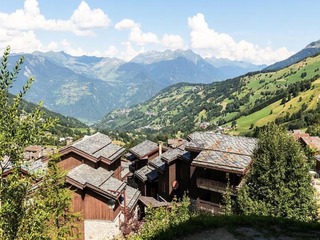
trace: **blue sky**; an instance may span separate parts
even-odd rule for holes
[[[0,51],[10,44],[13,52],[52,51],[64,51],[73,55],[92,55],[108,57],[115,57],[129,60],[139,53],[153,50],[162,51],[166,49],[191,49],[204,57],[228,58],[234,60],[242,60],[257,63],[264,63],[269,64],[286,58],[304,47],[311,42],[320,39],[320,19],[317,15],[320,8],[320,1],[314,0],[306,1],[284,0],[280,1],[228,0],[164,0],[160,1],[150,0],[125,0],[121,1],[95,0],[82,1],[78,0],[0,0]]]

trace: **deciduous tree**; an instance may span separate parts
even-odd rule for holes
[[[311,183],[311,178],[308,172],[308,165],[303,151],[298,143],[281,127],[272,124],[268,126],[260,132],[258,146],[254,153],[254,158],[251,170],[247,177],[244,185],[239,192],[238,201],[241,211],[245,214],[265,215],[277,217],[281,217],[305,221],[309,221],[315,219],[316,215],[316,207],[314,189]]]

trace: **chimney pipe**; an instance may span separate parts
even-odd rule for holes
[[[159,151],[159,155],[163,154],[162,153],[162,141],[159,141],[158,143]]]

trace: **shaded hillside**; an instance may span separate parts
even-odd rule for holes
[[[307,58],[308,57],[314,56],[320,53],[320,40],[313,42],[308,45],[303,49],[290,57],[288,59],[278,62],[267,67],[262,70],[264,71],[276,71],[289,66],[302,60]]]
[[[43,108],[44,113],[44,117],[50,117],[58,120],[58,124],[64,127],[73,128],[87,128],[88,126],[75,118],[62,115],[63,114],[56,113],[45,108]],[[36,104],[28,102],[24,100],[21,103],[21,111],[24,111],[28,113],[34,110],[37,106]],[[13,95],[9,96],[12,97],[13,97]]]
[[[59,143],[59,137],[73,137],[74,140],[79,138],[83,136],[82,132],[88,130],[88,126],[75,118],[71,117],[65,116],[61,114],[53,112],[43,107],[42,109],[44,113],[43,118],[49,118],[56,119],[57,121],[54,127],[51,128],[45,138],[42,138],[43,144],[55,145]],[[33,111],[38,105],[22,100],[20,107],[21,114],[25,113],[29,113]],[[9,97],[13,99],[14,95],[11,95]]]
[[[23,66],[16,85],[12,90],[14,94],[18,91],[27,77],[34,76],[36,80],[26,97],[27,101],[36,102],[43,100],[44,106],[53,111],[66,115],[71,116],[90,123],[100,120],[105,114],[116,108],[123,107],[129,107],[147,100],[154,96],[157,92],[169,86],[180,82],[199,83],[209,83],[222,80],[230,76],[230,67],[237,63],[231,62],[225,63],[221,69],[215,67],[200,56],[189,50],[178,50],[174,51],[169,50],[162,52],[152,52],[140,54],[130,62],[125,62],[115,58],[106,58],[90,56],[82,56],[78,57],[69,55],[63,52],[35,52],[31,54],[25,54],[25,62]],[[20,55],[11,56],[10,61],[12,67]]]
[[[149,101],[131,108],[116,110],[106,116],[96,127],[101,128],[110,128],[124,131],[137,129],[146,132],[155,132],[159,131],[176,133],[180,132],[189,132],[195,129],[205,127],[212,129],[218,125],[231,126],[232,122],[238,125],[237,131],[244,132],[248,131],[255,126],[261,126],[272,120],[282,124],[287,124],[301,118],[298,122],[306,122],[303,115],[309,111],[315,111],[320,93],[320,82],[319,75],[320,55],[302,61],[291,66],[278,71],[265,73],[258,72],[216,83],[196,85],[192,84],[180,84],[172,86],[162,91]]]

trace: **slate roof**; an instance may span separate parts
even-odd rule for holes
[[[140,196],[139,199],[145,206],[156,208],[159,207],[164,207],[172,205],[168,202],[161,202],[152,197],[144,196]]]
[[[123,182],[113,177],[112,176],[113,172],[102,168],[95,169],[85,164],[81,164],[68,172],[67,177],[67,182],[80,188],[80,189],[84,189],[86,187],[90,188],[99,192],[102,194],[115,199],[119,196],[120,192],[125,188],[126,184]]]
[[[140,191],[137,189],[131,187],[127,185],[126,188],[125,192],[126,194],[126,207],[129,207],[127,208],[132,209],[135,205],[135,204],[138,200],[140,196]]]
[[[137,158],[141,159],[145,157],[153,152],[159,151],[158,150],[158,144],[149,140],[146,140],[135,146],[130,149],[129,150],[130,153],[134,154]]]
[[[257,139],[236,136],[232,136],[210,132],[198,132],[191,134],[188,138],[190,142],[187,144],[186,149],[190,151],[200,152],[198,156],[193,160],[192,165],[197,166],[230,172],[234,172],[240,174],[244,174],[250,164],[252,160],[252,155],[255,148],[257,144]]]
[[[309,137],[310,135],[309,134],[304,132],[300,130],[293,130],[293,133],[292,134],[295,139],[296,140],[297,140],[301,137]]]
[[[164,162],[169,163],[177,159],[179,155],[183,155],[184,152],[187,152],[185,151],[184,150],[179,148],[174,148],[176,149],[170,149],[161,155],[161,158]]]
[[[173,161],[177,159],[182,155],[189,153],[183,149],[186,147],[186,141],[183,145],[182,143],[178,148],[167,148],[167,151],[150,161],[149,162],[150,165],[155,168],[161,172],[164,172],[165,170],[165,165],[166,163],[169,164]]]
[[[192,165],[204,167],[219,170],[235,172],[241,174],[243,174],[251,163],[252,159],[250,156],[229,153],[225,153],[217,151],[210,151],[206,150],[201,152],[200,153],[194,160],[193,159]]]
[[[193,151],[211,150],[239,154],[248,155],[252,155],[253,151],[257,144],[257,140],[253,138],[226,135],[217,133],[209,132],[196,132],[188,136],[189,142],[186,147],[186,150]]]
[[[151,166],[147,165],[134,172],[136,177],[137,177],[142,181],[144,182],[148,180],[148,181],[152,182],[156,180],[158,178],[159,174],[157,170]]]
[[[125,149],[117,145],[112,143],[112,141],[108,136],[98,132],[93,135],[89,136],[86,136],[81,140],[72,144],[71,146],[76,148],[96,158],[103,157],[113,161],[123,153],[124,153]]]
[[[161,158],[162,155],[161,155],[159,156],[158,156],[150,161],[149,162],[150,165],[161,172],[164,172],[165,170],[165,163]],[[170,151],[169,149],[168,151]]]
[[[315,149],[316,151],[320,151],[320,139],[319,137],[307,136],[304,136],[300,137],[301,140],[312,149]]]
[[[37,175],[42,176],[46,173],[48,162],[43,162],[42,159],[37,159],[39,160],[33,160],[25,161],[21,166],[22,169],[27,172],[31,174],[39,174]]]

